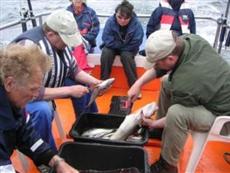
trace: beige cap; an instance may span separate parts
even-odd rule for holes
[[[157,31],[156,31],[149,36],[146,42],[145,48],[146,54],[146,61],[145,66],[146,68],[150,68],[153,67],[154,63],[158,60],[162,59],[168,56],[173,51],[176,46],[176,44],[173,37],[172,31],[168,30],[159,30]]]
[[[58,10],[51,13],[47,18],[45,22],[50,28],[59,34],[65,44],[70,47],[74,47],[79,45],[82,44],[82,40],[81,35],[78,28],[77,24],[73,15],[71,12],[61,9],[63,10]]]

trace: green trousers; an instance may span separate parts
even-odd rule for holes
[[[190,130],[205,132],[209,131],[216,117],[211,112],[201,105],[194,107],[186,107],[180,104],[176,104],[172,105],[170,103],[170,83],[168,80],[167,76],[162,78],[162,82],[159,101],[159,109],[157,114],[158,118],[166,116],[166,122],[162,136],[162,141],[161,156],[170,164],[176,166],[178,162],[179,158],[184,146]]]

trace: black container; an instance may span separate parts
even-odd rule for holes
[[[70,135],[75,141],[84,142],[96,142],[106,144],[110,144],[115,145],[113,144],[124,145],[138,145],[143,146],[148,140],[148,133],[147,129],[143,129],[142,134],[141,132],[142,140],[138,141],[130,141],[118,140],[114,140],[98,138],[93,138],[85,137],[81,136],[82,133],[89,129],[96,128],[105,128],[107,129],[118,128],[125,118],[126,117],[121,116],[106,114],[84,113],[75,123],[74,123],[70,131]]]
[[[68,163],[75,168],[79,170],[96,170],[100,171],[111,170],[122,168],[127,168],[134,167],[138,169],[142,173],[149,173],[149,168],[147,160],[147,155],[142,147],[136,146],[126,146],[114,145],[110,145],[95,143],[90,143],[70,142],[65,142],[61,147],[59,151],[59,155]]]
[[[131,113],[132,107],[133,106],[132,102],[128,101],[128,97],[126,96],[113,96],[111,100],[111,101],[110,107],[109,114],[113,114],[123,116],[125,116]]]

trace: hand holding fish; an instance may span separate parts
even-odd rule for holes
[[[87,93],[89,93],[89,89],[87,87],[80,85],[73,85],[72,87],[71,85],[69,92],[70,90],[70,94],[72,97],[76,97],[79,98],[86,94]]]
[[[126,116],[124,120],[119,127],[116,132],[112,135],[110,139],[115,140],[126,140],[130,135],[134,133],[137,128],[136,127],[141,124],[143,118],[141,117],[151,117],[153,114],[158,108],[157,104],[154,102],[153,102],[146,105],[135,112]]]
[[[152,129],[155,127],[152,127],[154,122],[154,120],[149,117],[142,116],[141,119],[142,117],[140,124],[142,126],[149,127],[147,128]]]
[[[111,87],[113,83],[115,80],[114,78],[110,78],[110,79],[105,80],[95,86],[92,90],[92,94],[90,98],[90,100],[87,106],[88,107],[94,102],[97,97],[103,95],[106,90]]]
[[[160,119],[154,120],[148,117],[142,116],[141,125],[146,126],[151,130],[157,128],[164,128],[165,123],[166,119],[166,117],[164,117]]]

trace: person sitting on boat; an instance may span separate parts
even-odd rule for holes
[[[174,32],[169,30],[160,30],[151,34],[147,40],[145,49],[147,54],[146,63],[151,68],[145,72],[135,83],[128,92],[128,96],[132,101],[136,100],[143,85],[153,79],[158,78],[168,73],[162,80],[159,102],[159,109],[157,113],[157,120],[142,118],[142,125],[147,126],[152,130],[159,128],[163,128],[162,143],[160,159],[151,166],[152,173],[166,173],[164,172],[176,173],[179,158],[184,146],[190,130],[205,132],[209,131],[216,117],[223,115],[230,116],[230,68],[227,62],[217,53],[215,49],[211,47],[209,43],[198,35],[190,34],[179,36]]]
[[[179,35],[190,33],[196,34],[196,24],[194,14],[192,10],[186,6],[185,0],[161,0],[159,6],[152,13],[147,25],[146,32],[146,37],[148,38],[150,34],[160,29],[172,30],[177,32],[178,36]],[[146,56],[145,51],[142,49],[139,53],[144,56]]]
[[[82,44],[81,36],[78,30],[76,22],[71,12],[64,10],[57,10],[50,14],[43,25],[32,29],[22,34],[13,41],[22,44],[38,44],[45,53],[50,56],[52,63],[52,69],[46,74],[43,82],[44,86],[41,90],[40,97],[26,105],[26,109],[31,115],[32,120],[36,129],[40,134],[44,141],[52,144],[54,150],[56,149],[51,127],[54,115],[53,108],[49,101],[58,98],[63,98],[70,97],[76,114],[76,118],[80,116],[84,112],[88,112],[93,109],[97,109],[95,101],[91,108],[86,109],[91,94],[88,87],[82,85],[94,86],[102,82],[102,81],[92,76],[80,69],[71,53],[70,47],[73,47]],[[71,78],[75,83],[75,85],[69,86],[64,86],[64,79]]]
[[[88,51],[90,53],[92,53],[94,49],[95,46],[96,48],[96,38],[98,35],[100,28],[100,23],[96,13],[93,9],[86,5],[86,0],[69,0],[73,3],[67,7],[67,10],[73,13],[75,19],[78,25],[80,32],[84,39],[88,42],[89,46]]]
[[[116,55],[120,55],[120,59],[122,64],[123,64],[125,73],[130,87],[133,85],[137,78],[136,66],[134,58],[138,51],[143,39],[143,30],[141,25],[137,18],[137,17],[133,10],[133,5],[128,2],[129,1],[124,0],[122,3],[117,6],[115,10],[115,14],[109,18],[106,22],[103,32],[102,37],[103,42],[101,46],[102,47],[101,62],[101,70],[100,79],[104,80],[109,78],[114,60]]]
[[[15,170],[10,159],[13,152],[16,149],[23,153],[32,159],[36,166],[39,166],[43,164],[54,168],[56,172],[63,173],[68,172],[77,173],[79,172],[69,165],[53,151],[49,145],[42,140],[40,136],[34,128],[32,119],[30,118],[30,114],[26,113],[24,108],[27,102],[39,96],[39,93],[44,75],[50,68],[50,62],[48,57],[35,45],[29,46],[24,46],[16,44],[11,44],[0,50],[0,111],[0,173],[15,173]]]
[[[186,34],[187,33],[191,33],[196,34],[196,24],[194,14],[192,10],[190,8],[186,7],[185,0],[161,0],[159,7],[156,8],[152,13],[147,25],[146,36],[148,38],[150,34],[156,31],[156,30],[163,29],[176,31],[178,35]]]

